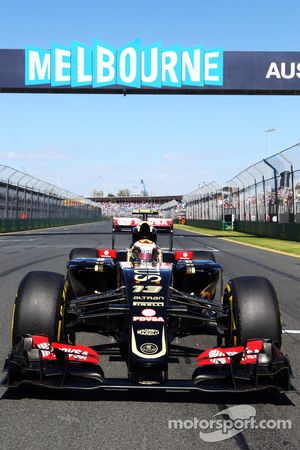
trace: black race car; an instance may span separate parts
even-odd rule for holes
[[[289,391],[291,370],[288,359],[281,351],[281,317],[276,293],[270,282],[263,277],[247,276],[231,279],[223,289],[223,267],[216,262],[213,253],[205,251],[163,251],[157,246],[155,231],[149,222],[143,222],[133,233],[132,245],[128,250],[76,248],[71,251],[65,274],[38,271],[28,273],[19,286],[12,317],[12,349],[5,363],[6,377],[4,383],[12,388],[24,383],[54,388],[119,390],[144,389],[232,392],[259,390],[274,388],[280,391]],[[194,357],[195,369],[190,380],[168,378],[169,362],[186,356]],[[115,359],[127,361],[128,377],[111,379],[105,376],[105,366],[101,365],[100,354],[110,356],[111,365]],[[83,331],[114,337],[114,344],[99,345],[94,348],[76,344],[76,334]],[[197,349],[178,345],[181,338],[191,335],[199,336],[199,344],[203,334],[216,336],[216,346],[201,352]]]

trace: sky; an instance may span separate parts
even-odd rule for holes
[[[106,95],[0,94],[0,164],[12,167],[81,195],[90,196],[94,189],[116,194],[119,189],[127,188],[132,192],[141,192],[140,179],[144,180],[147,191],[153,195],[187,194],[204,183],[215,181],[221,185],[250,165],[270,155],[300,142],[300,98],[296,96],[228,96]],[[300,51],[299,25],[300,5],[299,0],[217,0],[206,2],[200,0],[170,1],[117,0],[109,2],[69,0],[45,2],[30,0],[23,2],[2,0],[0,17],[0,49],[24,48],[28,46],[50,48],[53,43],[68,47],[74,39],[90,46],[97,39],[117,48],[139,38],[143,46],[160,41],[166,47],[178,44],[189,47],[199,44],[209,48],[220,47],[228,51]],[[277,129],[269,135],[264,131],[271,128]]]

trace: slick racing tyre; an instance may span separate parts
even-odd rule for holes
[[[198,251],[193,251],[193,260],[208,260],[216,262],[215,257],[215,256],[213,252],[207,251],[202,251],[196,250]]]
[[[255,276],[244,276],[231,279],[225,288],[224,297],[224,304],[229,306],[230,322],[226,345],[246,345],[248,339],[264,338],[269,339],[277,343],[279,349],[281,345],[281,316],[277,296],[274,287],[267,278]]]
[[[73,249],[72,249],[69,255],[69,260],[75,259],[78,258],[96,258],[98,257],[98,253],[97,249],[89,248],[75,248]]]
[[[18,341],[18,337],[26,334],[37,335],[47,335],[51,341],[60,341],[62,337],[63,301],[64,276],[58,273],[42,271],[34,271],[28,273],[23,279],[20,284],[14,306],[12,320],[12,341],[13,347]]]

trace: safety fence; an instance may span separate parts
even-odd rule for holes
[[[216,182],[209,183],[184,196],[182,201],[185,203],[187,220],[196,220],[223,221],[230,223],[237,221],[293,223],[300,223],[300,142],[251,166],[226,182],[226,186],[222,187]]]
[[[7,166],[0,165],[0,227],[1,231],[12,231],[16,230],[37,228],[85,222],[101,219],[102,213],[101,208],[97,203],[59,187]]]

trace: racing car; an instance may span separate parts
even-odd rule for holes
[[[148,390],[212,392],[244,392],[272,389],[287,392],[290,388],[291,370],[288,357],[281,352],[281,318],[277,295],[272,285],[265,277],[245,276],[230,279],[223,289],[223,268],[209,251],[163,250],[157,245],[155,231],[151,223],[144,221],[133,232],[133,243],[128,249],[120,250],[105,248],[75,248],[70,251],[66,274],[43,271],[29,272],[21,282],[13,309],[12,326],[12,349],[5,363],[5,384],[11,388],[26,384],[61,389]],[[174,379],[169,376],[169,364],[175,359],[194,357],[194,370],[190,379]],[[114,344],[87,347],[76,342],[77,334],[83,331],[113,337]],[[193,335],[200,344],[202,335],[216,336],[215,346],[203,350],[177,345],[181,338]],[[108,356],[111,365],[116,358],[126,362],[127,376],[122,378],[107,378],[103,355]]]
[[[172,250],[173,246],[173,220],[170,218],[165,218],[159,217],[159,213],[157,210],[147,209],[137,209],[132,211],[132,217],[113,217],[112,222],[112,247],[114,250],[116,237],[117,234],[126,232],[130,233],[134,230],[136,231],[144,222],[148,222],[149,226],[154,228],[156,233],[164,234],[169,236],[169,249]]]

